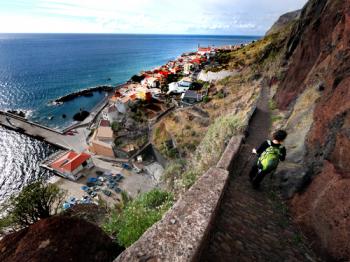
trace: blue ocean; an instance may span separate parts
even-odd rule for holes
[[[59,106],[53,106],[49,102],[59,97],[81,89],[103,85],[116,85],[125,82],[133,75],[143,70],[151,69],[177,57],[183,53],[196,50],[198,46],[213,46],[232,45],[251,42],[259,37],[235,36],[157,35],[88,34],[0,34],[0,110],[20,110],[25,111],[31,120],[54,128],[60,129],[71,124],[73,115],[81,109],[89,111],[102,100],[104,93],[95,92],[93,97],[81,97]],[[1,150],[0,157],[0,202],[12,193],[18,190],[29,181],[43,175],[37,163],[55,149],[43,143],[1,128],[0,143]],[[64,113],[67,117],[63,118]]]

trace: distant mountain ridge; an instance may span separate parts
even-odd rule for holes
[[[273,25],[266,33],[266,35],[270,35],[277,32],[283,28],[291,22],[299,19],[301,13],[301,9],[295,11],[289,12],[279,17],[279,18]]]

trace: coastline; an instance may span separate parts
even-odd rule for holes
[[[170,94],[162,89],[170,83],[176,82],[183,78],[191,79],[191,81],[196,81],[199,73],[216,55],[217,50],[237,49],[243,45],[232,45],[221,47],[206,47],[200,48],[195,52],[185,52],[176,57],[175,59],[169,60],[164,64],[152,69],[142,70],[134,76],[130,76],[129,80],[121,84],[115,86],[107,85],[103,85],[76,91],[58,98],[53,101],[57,106],[66,102],[71,102],[75,99],[84,96],[88,98],[95,92],[105,92],[104,96],[98,103],[93,106],[85,120],[72,122],[68,127],[52,130],[57,134],[49,134],[50,129],[40,124],[36,125],[39,129],[35,131],[33,137],[43,138],[39,140],[45,141],[48,140],[53,145],[57,144],[61,145],[63,141],[64,146],[58,147],[77,152],[89,152],[94,162],[98,159],[99,154],[91,149],[88,140],[92,130],[95,131],[99,117],[102,118],[102,112],[107,106],[119,101],[127,99],[127,103],[132,104],[137,100],[147,100],[146,95],[139,97],[140,91],[146,92],[153,97],[157,97],[161,93],[166,96]],[[29,134],[33,133],[31,129],[31,121],[22,118],[20,126]],[[158,108],[159,111],[156,119],[160,118],[168,112],[165,108]],[[67,184],[67,190],[71,187],[68,185],[76,183],[61,177],[60,183]],[[106,166],[101,161],[95,168],[99,168]],[[153,121],[155,110],[150,116],[149,121]],[[17,120],[19,117],[10,115],[9,117]],[[175,105],[181,106],[180,99]],[[135,143],[129,139],[126,143]],[[169,78],[170,82],[167,81],[170,74],[174,76]],[[131,161],[131,155],[126,162]],[[138,80],[133,79],[136,75]],[[156,88],[158,91],[153,94]],[[107,170],[112,167],[102,169]],[[6,120],[3,124],[6,126]],[[137,127],[135,122],[135,128]]]
[[[102,83],[98,86],[83,89],[69,93],[52,100],[55,96],[43,102],[47,105],[54,102],[57,104],[52,106],[52,108],[56,107],[59,108],[59,103],[66,103],[70,107],[71,103],[76,105],[73,112],[76,111],[76,107],[85,107],[80,104],[81,99],[87,105],[86,101],[90,101],[91,109],[89,108],[90,116],[82,122],[73,122],[68,115],[66,120],[70,120],[69,126],[63,125],[57,125],[53,128],[55,132],[62,133],[62,140],[65,143],[60,148],[74,150],[78,152],[82,152],[89,150],[87,137],[88,139],[90,135],[91,127],[95,132],[95,127],[89,126],[89,123],[94,123],[102,111],[108,104],[109,96],[104,94],[96,94],[94,98],[89,96],[90,93],[104,91],[110,95],[115,92],[110,91],[130,85],[130,78],[135,74],[131,73],[122,84],[115,85],[106,85]],[[133,195],[137,195],[139,191],[147,188],[151,188],[155,186],[155,178],[144,171],[140,174],[132,171],[132,175],[125,175],[126,180],[121,185],[122,189]],[[108,163],[108,159],[103,159],[92,153],[91,155],[96,166],[94,170],[108,172],[112,169],[114,173],[128,174],[128,170],[118,168],[114,162]],[[72,187],[72,193],[77,192],[79,196],[83,193],[80,188],[84,182],[80,181],[76,183],[61,177],[53,176],[57,179],[50,180],[54,183],[58,183],[60,187],[67,189],[69,192]],[[186,54],[186,52],[179,52],[176,56],[158,64],[158,66],[145,67],[137,71],[136,75],[150,74],[158,68],[163,67],[176,62],[181,56]],[[39,121],[42,119],[36,118],[39,120],[29,118],[28,122],[36,123],[40,126],[50,126],[52,125]],[[54,117],[54,121],[62,115],[62,110],[60,114],[53,113],[48,115]],[[46,142],[43,136],[30,136],[33,138]],[[110,201],[118,201],[117,194],[112,193],[116,197]],[[90,172],[91,178],[96,176],[96,172]],[[19,185],[22,187],[27,183],[24,181]],[[193,54],[198,52],[187,52],[188,55]],[[66,133],[73,131],[73,135]],[[17,132],[18,129],[12,129]],[[98,194],[104,197],[101,193]],[[43,112],[37,111],[41,114]],[[40,158],[38,161],[41,162]]]

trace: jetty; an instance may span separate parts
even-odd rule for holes
[[[0,111],[0,125],[4,127],[48,143],[62,149],[66,150],[73,149],[80,152],[84,150],[86,146],[85,139],[83,135],[78,133],[74,135],[68,135],[62,132],[30,121],[17,115],[2,111]]]
[[[123,87],[127,85],[127,83],[123,83],[115,86],[107,85],[98,86],[84,89],[70,93],[66,95],[59,97],[49,103],[54,104],[59,104],[73,100],[76,98],[83,96],[90,97],[88,96],[93,96],[93,93],[98,92],[104,92],[109,93],[116,89],[122,88]]]
[[[115,88],[112,86],[102,85],[104,86],[99,86],[91,88],[89,88],[77,91],[60,97],[51,102],[56,103],[61,103],[73,100],[78,97],[83,96],[92,96],[94,92],[110,92]]]

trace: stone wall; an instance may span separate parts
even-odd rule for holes
[[[226,187],[229,175],[229,170],[240,148],[243,138],[242,136],[234,136],[230,141],[225,151],[216,167],[212,167],[203,175],[198,180],[175,204],[164,216],[162,220],[157,223],[147,230],[140,239],[122,253],[114,262],[147,261],[157,262],[169,261],[173,262],[180,261],[197,261],[206,243],[211,226],[217,214],[218,208]]]

